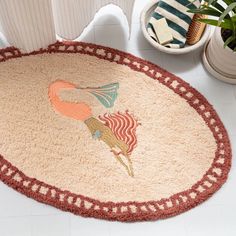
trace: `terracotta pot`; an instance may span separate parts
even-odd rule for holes
[[[236,54],[233,50],[228,47],[224,48],[224,42],[221,35],[221,28],[217,27],[216,28],[210,40],[206,46],[203,55],[203,63],[207,70],[216,78],[228,83],[236,84]]]

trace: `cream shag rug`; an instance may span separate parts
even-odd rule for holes
[[[129,221],[160,219],[179,214],[197,205],[212,195],[226,180],[231,164],[231,152],[229,140],[225,129],[215,111],[202,95],[179,78],[151,63],[126,53],[113,49],[86,43],[58,43],[46,49],[28,54],[23,54],[15,48],[8,48],[0,51],[0,166],[0,179],[13,188],[34,199],[77,214],[112,220]]]

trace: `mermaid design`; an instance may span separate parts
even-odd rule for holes
[[[106,143],[109,147],[114,156],[118,161],[126,170],[129,175],[133,177],[134,173],[131,159],[130,157],[133,150],[137,146],[136,129],[139,124],[135,118],[127,111],[123,113],[119,112],[112,114],[107,113],[96,118],[92,115],[92,109],[84,102],[73,103],[64,101],[60,99],[59,94],[60,90],[65,89],[76,89],[85,91],[96,97],[101,104],[108,109],[113,107],[118,95],[119,83],[113,83],[99,87],[91,88],[92,87],[82,88],[69,82],[60,80],[55,80],[49,87],[48,95],[51,103],[55,110],[65,116],[84,122],[94,139],[100,140]]]

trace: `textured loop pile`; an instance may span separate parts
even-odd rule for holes
[[[181,79],[151,63],[124,52],[101,46],[84,43],[57,42],[46,49],[23,55],[17,48],[7,48],[0,51],[0,180],[23,194],[36,200],[79,215],[111,220],[128,221],[151,220],[165,218],[179,214],[198,205],[219,189],[226,180],[231,164],[231,149],[227,132],[215,111],[202,95]]]

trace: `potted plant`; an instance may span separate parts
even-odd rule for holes
[[[201,5],[198,9],[190,10],[190,12],[195,13],[211,16],[209,17],[213,19],[204,19],[198,20],[210,25],[217,26],[210,40],[206,46],[203,55],[203,62],[205,67],[211,74],[217,78],[226,82],[236,84],[236,0],[204,0],[205,3]]]

